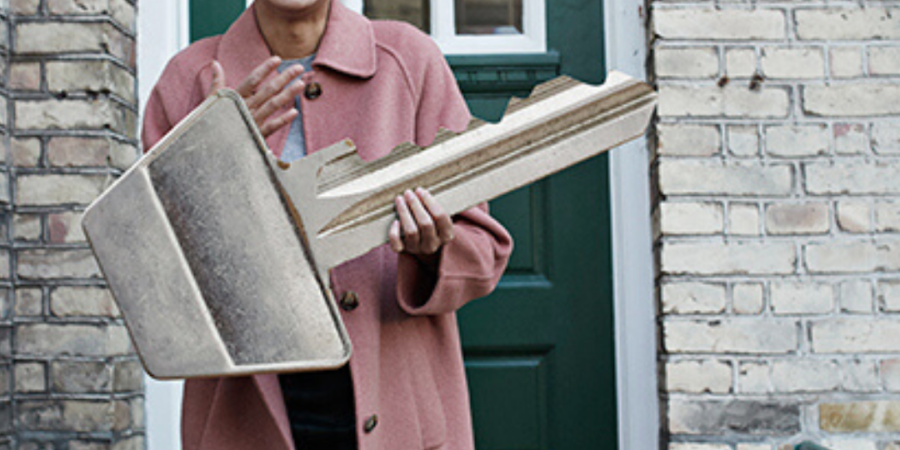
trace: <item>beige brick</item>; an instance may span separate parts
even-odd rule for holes
[[[813,47],[798,47],[794,48],[784,47],[767,47],[762,50],[760,61],[763,73],[766,77],[776,79],[801,79],[824,78],[825,70],[825,63],[822,49]]]
[[[654,12],[654,23],[656,35],[664,39],[743,40],[777,40],[785,37],[785,17],[783,12],[778,10],[755,9],[751,10],[725,9],[718,10],[710,9],[668,9],[656,8]]]
[[[133,33],[136,31],[136,14],[135,7],[126,0],[109,0],[110,13],[113,19],[120,24]]]
[[[751,362],[742,362],[739,367],[738,374],[738,390],[740,393],[753,394],[767,393],[772,391],[770,369],[767,363],[756,361]]]
[[[37,14],[39,5],[40,5],[40,0],[9,0],[10,11],[18,15],[33,15]]]
[[[798,125],[774,126],[766,127],[766,150],[769,155],[781,157],[797,157],[822,155],[828,153],[829,143],[829,134],[826,124],[816,125]]]
[[[670,392],[707,393],[728,393],[731,389],[731,365],[726,362],[711,360],[703,360],[697,361],[690,360],[666,363],[666,390]]]
[[[866,83],[825,85],[821,86],[806,86],[802,88],[801,93],[803,110],[807,115],[816,116],[866,116],[895,115],[900,114],[900,83],[874,82]]]
[[[143,435],[134,435],[127,438],[120,440],[113,444],[110,450],[142,450],[146,448],[145,439]]]
[[[740,443],[736,445],[736,450],[772,450],[772,446],[767,444],[753,443]]]
[[[895,39],[900,38],[900,9],[871,6],[866,8],[848,8],[800,9],[795,12],[796,30],[798,38],[805,40],[862,40]]]
[[[882,280],[877,283],[878,299],[884,310],[888,312],[896,312],[900,311],[900,280]]]
[[[66,430],[82,432],[107,432],[111,430],[114,417],[114,403],[107,401],[69,400],[35,400],[20,403],[17,421],[25,431],[55,431]]]
[[[42,301],[43,295],[40,288],[17,288],[15,291],[15,314],[22,317],[29,316],[40,316],[43,312],[43,305]]]
[[[829,208],[827,203],[803,203],[799,204],[777,203],[766,206],[766,231],[771,234],[817,234],[828,233],[830,226]]]
[[[74,393],[86,393],[109,392],[112,386],[112,367],[102,362],[68,361],[54,361],[51,366],[53,390],[57,392]]]
[[[37,62],[11,63],[9,77],[9,87],[15,90],[25,90],[36,91],[41,89],[41,65]]]
[[[874,300],[872,286],[868,281],[862,280],[851,280],[840,283],[839,291],[841,311],[845,313],[854,313],[867,314],[873,311]]]
[[[718,153],[720,146],[720,136],[718,127],[705,125],[667,124],[658,124],[657,130],[658,141],[656,150],[662,155],[691,156],[710,156]]]
[[[39,164],[41,155],[41,143],[39,139],[29,138],[23,138],[19,139],[13,138],[11,141],[11,153],[13,164],[19,167],[35,167]]]
[[[92,287],[58,287],[52,291],[50,307],[53,314],[60,317],[73,316],[87,316],[116,317],[119,313],[111,293],[108,289]]]
[[[900,194],[900,183],[895,182],[900,176],[900,165],[890,161],[875,161],[871,162],[851,161],[839,161],[828,163],[813,163],[805,164],[806,180],[806,191],[812,194],[823,195],[834,195],[838,194],[861,195],[871,194],[875,195],[892,194]]]
[[[111,25],[103,22],[22,22],[17,25],[15,31],[17,38],[15,51],[21,54],[33,53],[38,54],[76,52],[97,52],[108,53],[128,61],[127,49],[122,48],[123,35]]]
[[[874,401],[870,402],[826,403],[819,404],[819,425],[822,430],[828,432],[895,432],[900,431],[900,402],[890,401]]]
[[[59,137],[50,140],[48,146],[48,161],[52,166],[63,167],[90,167],[111,165],[116,168],[126,169],[137,160],[139,153],[136,148],[128,144],[121,143],[113,139],[68,137]]]
[[[726,75],[732,78],[748,78],[752,76],[757,72],[755,51],[751,48],[730,48],[725,51],[726,63]]]
[[[826,446],[826,448],[833,450],[879,450],[878,442],[868,437],[859,438],[843,437],[829,437],[821,440],[821,445]]]
[[[20,205],[46,205],[69,204],[87,204],[93,201],[106,187],[107,181],[106,177],[93,175],[47,174],[39,174],[37,175],[20,175],[17,179],[18,188],[16,201]]]
[[[900,47],[870,47],[868,60],[869,64],[869,73],[872,75],[900,75]]]
[[[673,434],[702,435],[707,436],[726,435],[730,438],[736,435],[781,436],[791,436],[800,433],[800,408],[798,404],[756,399],[730,399],[671,399],[668,403],[668,432]]]
[[[900,231],[900,201],[880,201],[875,203],[874,208],[874,219],[876,232],[896,232]]]
[[[846,200],[837,202],[836,207],[837,222],[842,231],[853,233],[866,233],[871,231],[873,222],[872,219],[872,208],[868,202],[864,201]]]
[[[810,323],[812,348],[815,353],[841,353],[846,354],[896,352],[900,351],[900,322],[893,319],[886,319],[866,317],[844,317],[818,321]]]
[[[893,392],[900,392],[900,359],[889,359],[881,362],[881,373],[883,385],[886,390]]]
[[[731,154],[742,157],[757,157],[759,154],[759,137],[756,127],[752,126],[729,126],[727,130],[728,149]]]
[[[38,324],[20,324],[17,329],[17,353],[24,355],[59,356],[87,356],[104,357],[129,354],[130,344],[124,327],[117,325],[102,325],[54,324],[36,323]]]
[[[44,364],[36,362],[23,362],[15,364],[15,391],[25,393],[41,392],[46,391],[47,387],[46,382],[46,376]]]
[[[739,314],[757,314],[761,313],[764,305],[764,294],[762,284],[756,283],[738,283],[733,286],[732,293],[732,305],[734,313]]]
[[[659,168],[659,190],[666,195],[689,195],[693,194],[751,196],[786,196],[791,193],[793,184],[793,175],[791,167],[786,165],[764,165],[757,163],[723,163],[715,161],[664,161]]]
[[[676,78],[711,78],[719,74],[719,60],[717,50],[713,47],[676,47],[662,46],[654,49],[655,69],[657,76],[665,78],[669,77]]]
[[[135,82],[134,77],[124,69],[107,60],[88,60],[86,61],[54,61],[48,62],[46,67],[48,88],[54,92],[86,91],[95,92],[110,91],[129,101],[133,101]]]
[[[745,274],[764,275],[789,274],[794,272],[796,257],[793,245],[786,243],[746,243],[742,242],[720,243],[696,242],[671,242],[663,244],[661,257],[663,274],[697,274],[701,275],[732,274]]]
[[[86,239],[81,226],[82,213],[73,211],[55,214],[49,214],[47,219],[48,225],[49,237],[50,243],[76,243],[85,242]]]
[[[842,361],[841,365],[843,374],[842,381],[842,386],[844,390],[851,392],[874,392],[880,390],[880,384],[876,362],[869,360],[861,360],[855,359]]]
[[[715,86],[683,86],[663,85],[659,86],[658,112],[661,117],[717,117],[740,118],[787,118],[790,104],[788,90],[778,87],[749,90],[743,86],[737,86],[733,83],[723,88]],[[877,91],[889,95],[894,89],[886,87]],[[821,94],[813,98],[819,102],[814,104],[818,108],[822,100],[817,100],[826,94]]]
[[[23,250],[19,252],[18,261],[18,276],[25,279],[83,278],[96,278],[101,275],[90,249],[53,250],[34,249],[36,250]]]
[[[833,286],[829,284],[805,281],[772,282],[770,289],[770,298],[772,310],[776,314],[821,314],[831,312],[834,308],[834,291]]]
[[[13,236],[15,240],[32,241],[40,240],[42,234],[41,221],[41,217],[38,215],[24,214],[15,214],[13,217]]]
[[[885,122],[877,122],[873,125],[872,132],[872,143],[875,152],[884,155],[900,155],[900,121],[896,120]]]
[[[28,101],[22,100],[15,102],[16,120],[16,127],[20,129],[110,129],[122,132],[125,128],[123,115],[110,100],[101,97],[94,100],[56,100],[58,99]]]
[[[671,450],[730,450],[730,446],[722,444],[706,443],[684,443],[680,442],[678,443],[670,443],[668,448]]]
[[[809,271],[815,273],[851,273],[889,271],[895,271],[900,270],[900,241],[884,239],[876,242],[868,241],[839,241],[807,244],[805,250],[805,262]]]
[[[863,154],[868,152],[870,145],[870,141],[866,132],[866,126],[861,124],[835,123],[833,129],[833,135],[835,143],[835,152],[840,155],[846,155]]]
[[[830,50],[830,73],[833,78],[856,78],[863,76],[862,65],[862,49],[859,47],[843,47],[832,47]]]
[[[60,15],[91,14],[106,14],[109,4],[109,0],[47,0],[47,8],[51,14]]]
[[[665,202],[660,205],[660,222],[661,232],[666,235],[716,234],[722,232],[724,227],[723,209],[721,204],[715,203],[677,203]]]
[[[793,359],[791,360],[777,360],[772,362],[771,367],[772,386],[775,392],[783,393],[826,392],[838,389],[841,384],[841,372],[838,364],[832,361],[828,361],[809,359]]]
[[[663,312],[667,314],[714,314],[724,312],[726,304],[725,286],[718,284],[687,282],[680,282],[676,283],[666,283],[662,285],[661,296]]]
[[[117,392],[140,391],[143,387],[143,371],[142,367],[138,361],[119,361],[114,364],[114,370],[113,389]]]
[[[717,353],[740,354],[771,354],[788,353],[796,350],[798,345],[798,332],[796,323],[792,321],[773,320],[763,321],[752,319],[734,319],[703,321],[666,320],[664,324],[664,343],[666,351],[672,353]]]
[[[730,235],[743,235],[747,236],[760,234],[760,218],[759,207],[755,204],[731,203],[728,208],[729,232]]]

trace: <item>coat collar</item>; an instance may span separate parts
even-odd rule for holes
[[[314,66],[327,67],[342,73],[360,78],[369,78],[374,75],[377,67],[374,30],[368,19],[348,9],[338,0],[332,0],[325,30],[317,51]],[[249,7],[231,26],[220,41],[217,52],[217,58],[225,70],[228,87],[235,87],[249,75],[251,71],[272,55],[258,27],[253,6]]]

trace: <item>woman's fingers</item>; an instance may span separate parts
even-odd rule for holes
[[[208,96],[215,94],[217,91],[226,87],[224,70],[220,63],[214,60],[209,66],[212,71],[212,79],[207,95]]]
[[[268,75],[280,65],[281,59],[276,56],[272,56],[254,69],[246,79],[238,86],[236,90],[244,99],[248,99],[256,93],[258,87],[268,76]]]
[[[399,220],[394,220],[391,225],[389,232],[389,242],[392,250],[398,253],[402,252],[404,249],[401,232]]]
[[[421,253],[428,254],[435,253],[440,247],[442,243],[436,232],[435,223],[431,216],[416,194],[411,191],[405,191],[404,196],[415,221],[419,232],[419,248]]]
[[[303,92],[304,85],[301,81],[295,80],[275,95],[266,100],[262,105],[254,108],[250,108],[253,116],[257,124],[261,126],[271,115],[278,111],[286,105],[293,103],[296,96]]]
[[[451,218],[443,209],[434,197],[425,189],[420,187],[415,190],[416,194],[427,209],[431,217],[435,224],[436,232],[442,244],[448,243],[454,239],[453,223]]]
[[[402,233],[404,250],[410,253],[419,253],[419,230],[404,196],[402,195],[395,198],[395,207],[400,224],[400,230]]]
[[[296,108],[291,108],[291,109],[275,117],[265,121],[259,128],[264,138],[269,136],[282,127],[286,126],[292,122],[296,118],[299,113]]]
[[[246,101],[248,108],[254,110],[261,107],[271,99],[283,92],[290,87],[290,83],[302,74],[304,70],[302,65],[298,64],[290,67],[273,78],[269,81],[258,86],[256,90]]]

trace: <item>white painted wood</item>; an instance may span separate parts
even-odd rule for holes
[[[610,172],[614,279],[618,428],[619,450],[654,450],[659,448],[659,407],[657,390],[655,301],[650,206],[649,153],[646,140],[642,138],[628,143],[611,152],[609,168]],[[640,79],[645,79],[646,37],[644,2],[640,0],[604,0],[604,28],[606,35],[606,66],[625,72]]]
[[[546,36],[546,9],[544,0],[523,0],[523,35],[476,35],[464,36],[455,34],[455,17],[454,2],[446,0],[431,0],[431,14],[432,36],[445,54],[492,54],[515,53],[542,53],[547,51]]]
[[[144,103],[169,59],[179,50],[187,45],[189,40],[188,15],[188,0],[152,0],[141,3],[138,18],[138,78],[140,110],[144,110]],[[145,375],[145,407],[147,450],[181,450],[180,429],[181,407],[183,381],[162,382]]]

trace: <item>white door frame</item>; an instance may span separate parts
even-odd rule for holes
[[[615,324],[619,450],[658,450],[659,435],[656,354],[656,339],[652,242],[650,222],[649,161],[646,139],[639,139],[611,152],[609,168],[610,172],[615,311]],[[138,44],[138,77],[141,107],[169,58],[189,42],[188,0],[150,0],[140,4]],[[604,0],[604,23],[606,34],[606,67],[622,71],[639,78],[645,78],[646,36],[642,0]],[[180,409],[183,382],[158,382],[145,375],[147,450],[180,450]],[[342,0],[353,5],[361,0]]]

